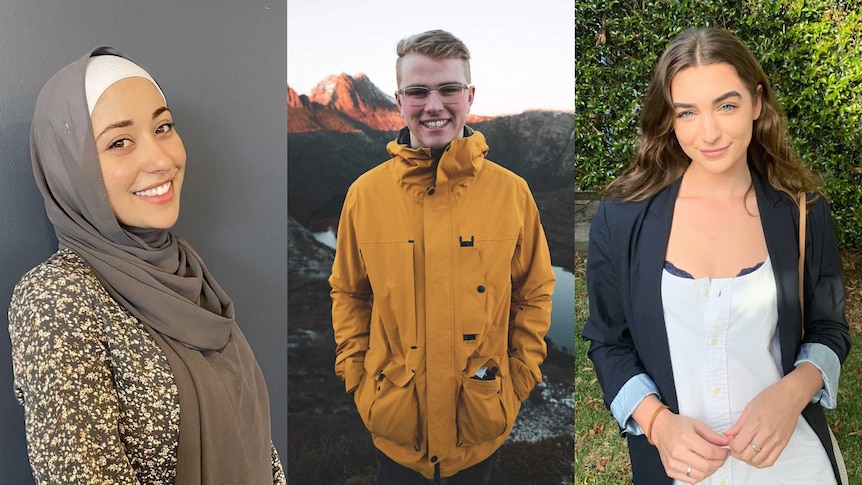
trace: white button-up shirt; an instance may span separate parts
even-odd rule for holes
[[[747,404],[762,390],[780,380],[782,376],[778,335],[777,293],[772,266],[768,260],[753,271],[733,278],[695,279],[675,275],[665,269],[662,279],[662,297],[671,358],[680,414],[700,420],[719,433],[731,428],[739,418]],[[711,485],[814,484],[835,484],[834,477],[828,457],[819,440],[803,417],[799,416],[793,436],[773,467],[757,469],[730,456],[723,466],[702,483]]]

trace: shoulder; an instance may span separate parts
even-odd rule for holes
[[[486,158],[485,158],[483,163],[482,172],[486,174],[491,174],[492,177],[496,177],[515,186],[522,187],[526,189],[528,186],[525,179],[509,169],[502,166]]]
[[[807,214],[808,226],[814,235],[834,237],[835,229],[835,224],[833,220],[829,201],[822,195],[818,195],[812,199],[812,195],[810,193],[808,196]]]
[[[807,196],[809,213],[814,213],[821,217],[828,216],[831,212],[831,205],[824,195],[809,193]]]
[[[646,199],[634,201],[627,201],[617,197],[611,197],[601,200],[590,223],[589,236],[589,251],[603,251],[620,255],[624,255],[628,252],[627,248],[636,240],[640,243],[649,243],[654,242],[656,237],[660,237],[661,231],[655,232],[656,224],[660,224],[668,219],[669,211],[672,211],[676,193],[666,188],[657,194]],[[652,230],[645,232],[646,226],[651,226]],[[652,235],[645,238],[647,232]]]
[[[45,336],[62,332],[85,332],[96,320],[96,311],[105,298],[110,299],[92,269],[80,256],[69,250],[63,249],[54,254],[47,260],[32,269],[23,276],[14,288],[9,307],[9,332],[13,342],[40,335]]]
[[[379,164],[363,173],[350,184],[348,191],[348,196],[369,191],[379,190],[383,182],[393,180],[391,172],[392,166],[396,161],[395,157]]]
[[[23,275],[15,287],[12,298],[12,305],[20,304],[28,300],[61,297],[73,297],[103,289],[92,268],[87,264],[85,260],[69,249],[62,249],[52,255],[49,259],[38,265]]]
[[[611,197],[601,200],[598,205],[595,218],[601,220],[611,226],[625,229],[644,217],[657,197],[657,195],[643,200],[633,201],[626,201],[617,197]]]

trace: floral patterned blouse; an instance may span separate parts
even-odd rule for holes
[[[180,409],[177,389],[168,362],[141,322],[110,297],[89,265],[73,251],[63,249],[22,277],[13,293],[9,313],[9,324],[16,396],[24,408],[29,458],[36,483],[115,484],[173,484],[176,470]],[[273,484],[286,484],[283,469],[273,446],[272,455]]]

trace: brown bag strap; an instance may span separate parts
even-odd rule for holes
[[[805,252],[806,218],[807,214],[807,197],[805,191],[799,191],[798,201],[800,215],[799,224],[799,261],[798,265],[799,283],[799,299],[803,322],[801,333],[801,337],[804,337],[804,304],[803,283]],[[839,472],[839,485],[845,485],[849,484],[845,462],[837,441],[830,427],[827,427],[831,439],[836,462]]]
[[[799,216],[799,247],[798,270],[798,281],[799,301],[802,314],[802,336],[804,336],[804,281],[805,245],[806,227],[807,205],[807,197],[805,191],[800,191],[798,196]]]

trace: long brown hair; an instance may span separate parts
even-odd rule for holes
[[[640,124],[641,130],[636,153],[629,167],[606,187],[605,195],[618,197],[626,201],[644,200],[656,194],[682,175],[691,162],[680,146],[673,129],[674,112],[670,89],[671,81],[678,72],[689,67],[722,63],[732,66],[753,97],[760,96],[762,103],[761,114],[753,123],[752,138],[747,151],[749,164],[773,187],[794,196],[801,190],[820,192],[818,179],[802,162],[791,146],[784,111],[774,94],[760,65],[740,40],[728,31],[716,28],[704,28],[685,31],[676,37],[666,49],[655,66],[649,86],[643,102]]]

